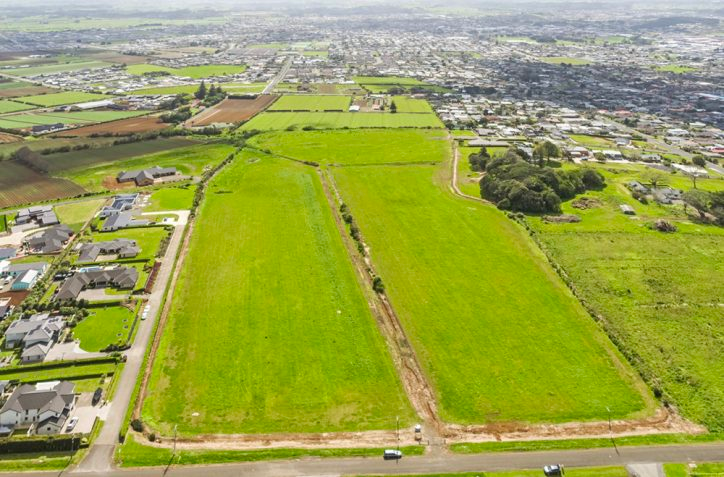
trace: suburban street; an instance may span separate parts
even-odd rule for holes
[[[290,69],[293,58],[293,56],[289,56],[285,62],[280,71],[269,83],[262,92],[262,94],[271,94],[274,89],[278,83],[282,81]]]
[[[385,461],[381,458],[354,458],[332,459],[313,458],[281,461],[252,462],[236,464],[220,465],[159,467],[138,469],[104,469],[90,470],[88,475],[97,476],[152,477],[164,475],[184,477],[198,476],[211,472],[216,477],[248,476],[255,477],[318,476],[380,474],[396,474],[504,471],[520,469],[536,469],[548,464],[557,463],[569,467],[618,466],[643,463],[690,462],[701,462],[724,461],[724,443],[711,444],[627,447],[616,449],[611,448],[579,450],[512,453],[507,452],[467,455],[446,454],[431,456],[407,457],[398,462]],[[42,476],[57,475],[57,472],[46,472],[5,474],[23,476]]]
[[[74,472],[105,472],[111,469],[114,449],[118,439],[126,412],[130,404],[133,391],[143,364],[144,356],[153,334],[154,324],[158,317],[167,285],[172,274],[176,255],[182,241],[184,229],[189,217],[189,211],[170,211],[166,213],[179,215],[179,219],[176,225],[160,267],[154,288],[148,299],[149,311],[149,319],[140,321],[139,329],[135,341],[126,354],[127,360],[120,378],[115,396],[111,402],[107,420],[103,424],[102,430],[82,462],[78,465]]]

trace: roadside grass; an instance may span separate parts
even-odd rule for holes
[[[122,468],[131,467],[164,466],[171,464],[176,465],[190,465],[217,464],[269,460],[290,459],[306,457],[326,457],[330,458],[353,457],[381,457],[383,449],[375,448],[307,449],[275,449],[242,451],[238,450],[201,451],[179,450],[172,461],[172,449],[146,446],[137,441],[134,434],[129,433],[124,444],[117,447],[116,454],[116,461]],[[410,456],[424,454],[424,446],[401,447],[404,454]]]
[[[116,368],[116,363],[85,363],[79,361],[60,367],[54,367],[45,369],[34,367],[6,369],[0,370],[0,379],[5,380],[17,380],[31,383],[44,381],[61,380],[72,380],[77,377],[85,377],[107,375],[109,376],[113,374]]]
[[[210,144],[206,145],[199,145],[135,157],[106,164],[91,165],[83,168],[62,171],[58,174],[76,183],[91,191],[99,191],[106,190],[103,184],[104,179],[109,178],[113,181],[119,172],[155,166],[172,166],[177,168],[181,174],[192,175],[198,175],[202,173],[205,167],[213,167],[221,162],[234,151],[234,147],[226,144]]]
[[[565,286],[524,231],[495,208],[453,197],[447,190],[448,163],[437,166],[339,168],[331,169],[371,251],[372,259],[423,366],[436,389],[442,419],[463,424],[486,422],[552,422],[605,419],[609,407],[614,418],[650,415],[656,404],[649,392],[599,328]]]
[[[110,232],[95,232],[90,236],[91,242],[104,242],[122,238],[125,239],[135,240],[138,246],[141,250],[138,256],[127,260],[136,261],[150,260],[155,257],[162,239],[170,233],[164,227],[141,227],[137,228],[131,228]]]
[[[393,96],[391,101],[394,101],[398,113],[434,113],[433,109],[427,101],[423,99],[417,99],[404,96]]]
[[[105,199],[91,199],[65,204],[57,205],[54,209],[61,223],[70,227],[76,234],[86,222],[91,219],[105,201]]]
[[[196,79],[207,78],[217,76],[228,76],[243,73],[247,67],[243,65],[213,64],[208,65],[192,66],[181,68],[173,68],[150,64],[136,64],[134,65],[128,65],[126,69],[130,74],[137,75],[142,75],[154,72],[164,72],[181,77],[188,77]]]
[[[447,473],[423,474],[408,474],[408,477],[510,477],[539,477],[542,472],[541,468],[532,470],[518,470],[510,471],[488,472]],[[610,467],[580,467],[582,468],[568,467],[565,468],[565,475],[573,477],[629,477],[630,474],[626,468],[622,466],[612,466]],[[391,475],[384,477],[392,477]]]
[[[271,111],[340,111],[347,112],[352,98],[347,96],[327,95],[283,95],[266,110]]]
[[[576,66],[580,66],[593,64],[594,63],[590,60],[580,58],[566,57],[543,57],[539,59],[544,63],[561,65],[566,64]]]
[[[8,227],[8,216],[6,215],[0,215],[0,233],[7,231]]]
[[[177,424],[179,434],[354,431],[394,428],[396,415],[406,427],[415,418],[362,292],[330,210],[316,168],[246,150],[209,183],[178,283],[171,311],[156,358],[142,413],[144,422],[166,437]]]
[[[97,352],[112,344],[122,344],[126,342],[134,317],[134,313],[127,308],[120,306],[110,306],[106,307],[93,307],[89,309],[90,314],[74,327],[73,332],[75,337],[80,340],[80,347],[84,350],[90,352]]]
[[[344,112],[340,113],[326,112],[266,112],[256,116],[242,126],[241,131],[255,130],[282,130],[290,128],[299,128],[308,127],[320,129],[366,128],[443,128],[443,124],[435,114],[395,113],[356,113]]]
[[[0,456],[0,472],[42,471],[59,470],[64,469],[68,463],[71,454],[63,452],[48,452],[40,454],[30,454],[26,453],[16,454],[7,454]]]
[[[108,99],[112,99],[112,96],[92,93],[73,91],[64,91],[66,92],[54,93],[16,98],[15,101],[43,107],[51,107],[77,103],[95,101]]]
[[[469,454],[488,452],[515,452],[601,448],[614,447],[611,438],[583,438],[579,439],[545,440],[473,443],[462,443],[449,445],[449,449],[454,453]],[[702,434],[698,435],[684,434],[654,434],[651,435],[616,437],[614,441],[617,447],[651,445],[686,444],[717,442],[724,439],[724,434]]]
[[[160,189],[153,192],[150,199],[149,205],[142,210],[145,212],[169,211],[180,210],[189,210],[192,206],[196,189],[196,185],[190,185],[183,187],[169,187]]]
[[[443,160],[449,152],[449,147],[444,130],[391,129],[362,129],[354,130],[271,132],[258,135],[251,138],[247,144],[262,150],[269,150],[276,154],[292,157],[299,160],[316,162],[322,164],[336,164],[349,165],[391,163],[407,163],[437,161]]]

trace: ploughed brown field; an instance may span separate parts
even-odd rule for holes
[[[0,163],[0,208],[8,207],[41,201],[73,197],[87,192],[84,188],[66,179],[49,177],[33,170],[23,164],[13,160],[5,160]]]
[[[58,90],[41,86],[22,86],[17,88],[12,88],[0,89],[0,98],[5,98],[18,97],[48,93],[54,92],[58,92]]]
[[[96,134],[102,134],[125,135],[136,133],[141,133],[155,131],[167,128],[170,125],[162,122],[158,117],[135,117],[106,123],[87,126],[60,132],[52,135],[56,137],[90,136]]]
[[[272,95],[261,95],[254,99],[226,99],[214,106],[204,111],[187,121],[186,125],[190,127],[207,126],[216,123],[235,123],[247,120],[270,105],[277,97]]]
[[[21,137],[6,133],[0,132],[0,144],[10,143],[15,142],[21,141],[22,139]]]

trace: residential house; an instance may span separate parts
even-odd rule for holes
[[[163,177],[172,176],[177,174],[177,169],[174,167],[169,167],[163,168],[159,166],[154,166],[154,167],[147,169],[131,171],[125,171],[118,174],[117,179],[118,183],[133,182],[138,186],[152,185],[157,178]]]
[[[27,270],[21,274],[15,279],[11,285],[11,291],[23,291],[30,290],[40,278],[41,274],[36,270]]]
[[[629,181],[631,182],[627,183],[627,187],[634,192],[637,192],[641,194],[647,194],[650,192],[648,187],[644,186],[644,185],[637,181]]]
[[[130,212],[122,212],[110,216],[106,219],[101,228],[101,232],[109,232],[131,227],[139,227],[148,225],[150,223],[148,220],[134,219]]]
[[[37,434],[56,434],[62,431],[63,427],[75,404],[75,384],[65,381],[19,385],[0,409],[0,426],[12,429],[23,428],[33,428]]]
[[[14,258],[17,254],[17,249],[14,247],[0,247],[0,261],[9,259]]]
[[[34,222],[41,226],[47,226],[56,225],[60,223],[52,207],[53,206],[35,206],[19,210],[15,220],[15,225],[22,225]]]
[[[56,253],[62,250],[65,244],[69,241],[74,232],[68,227],[64,225],[56,225],[30,237],[24,240],[25,244],[31,252],[45,254]]]
[[[8,263],[9,265],[5,267],[0,266],[0,277],[5,277],[16,278],[29,270],[36,270],[42,276],[48,269],[49,266],[47,262],[40,261],[38,262],[12,264],[9,262],[1,262],[4,263]]]
[[[140,194],[135,193],[133,194],[121,194],[114,196],[112,204],[109,206],[104,206],[99,215],[104,218],[113,215],[132,209]]]
[[[671,204],[675,201],[682,200],[683,190],[673,189],[669,187],[665,187],[663,188],[653,189],[652,192],[655,201],[662,204]]]
[[[94,262],[99,255],[115,255],[119,258],[131,258],[137,256],[141,249],[137,245],[136,241],[127,239],[116,239],[108,242],[85,243],[80,246],[78,262],[83,263]]]
[[[26,319],[19,319],[14,321],[9,325],[4,334],[5,340],[5,349],[11,349],[21,345],[27,347],[39,344],[50,344],[56,339],[65,326],[65,322],[62,316],[56,315],[51,316],[48,312],[34,315]]]
[[[139,276],[138,272],[135,268],[129,267],[119,267],[110,269],[92,270],[75,273],[63,283],[56,293],[54,300],[59,301],[76,300],[81,292],[85,289],[92,288],[100,288],[113,287],[119,289],[132,289],[138,280]]]

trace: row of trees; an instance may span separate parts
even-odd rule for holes
[[[471,167],[474,161],[478,170],[485,170],[485,176],[480,180],[481,195],[502,209],[532,213],[559,213],[561,201],[570,199],[587,190],[604,188],[606,180],[600,173],[589,167],[570,171],[563,171],[542,165],[536,166],[526,161],[518,150],[510,148],[502,158],[486,158],[487,152],[476,156],[471,161]]]

